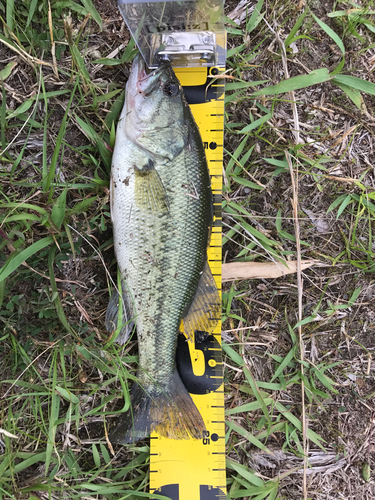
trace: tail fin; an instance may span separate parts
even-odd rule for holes
[[[155,385],[143,388],[135,382],[131,391],[131,400],[132,408],[121,417],[115,429],[110,433],[109,438],[113,443],[124,444],[134,442],[148,436],[154,430],[160,435],[173,439],[201,439],[206,428],[203,420],[191,397],[182,382],[176,368],[167,387],[160,388]]]

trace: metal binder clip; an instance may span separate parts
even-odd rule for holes
[[[215,59],[215,55],[216,37],[215,33],[207,31],[197,32],[184,32],[180,31],[162,35],[161,46],[162,50],[158,50],[156,55],[159,60],[170,60],[173,58],[179,58],[184,57],[190,60],[202,60],[207,63],[213,62]]]

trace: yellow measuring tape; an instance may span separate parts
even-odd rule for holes
[[[225,443],[224,408],[224,391],[221,349],[221,321],[219,320],[213,333],[205,341],[195,344],[181,340],[178,346],[177,361],[182,378],[205,422],[207,431],[202,440],[174,440],[163,437],[154,432],[151,436],[150,453],[150,492],[168,497],[172,500],[226,500]],[[219,290],[221,290],[221,264],[222,260],[221,241],[221,208],[224,112],[224,85],[222,81],[211,78],[223,72],[222,68],[192,68],[176,69],[175,72],[183,87],[202,138],[208,163],[214,200],[214,219],[208,257],[209,264]]]

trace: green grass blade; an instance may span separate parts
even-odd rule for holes
[[[311,72],[307,75],[303,75],[290,78],[284,81],[279,84],[273,86],[267,87],[252,94],[252,96],[257,96],[264,95],[262,96],[274,95],[297,90],[308,87],[328,81],[332,78],[330,75],[327,68],[321,68]]]
[[[107,125],[108,129],[111,129],[112,125],[118,118],[119,117],[124,104],[125,98],[125,90],[123,90],[119,96],[118,95],[112,106],[110,111],[107,115],[105,119],[105,124]]]
[[[336,74],[337,73],[343,68],[345,61],[345,48],[343,43],[341,39],[331,28],[312,13],[313,18],[326,33],[337,45],[341,51],[343,58],[337,67],[332,74]]]
[[[53,358],[51,366],[52,374],[51,399],[49,410],[50,415],[49,418],[49,431],[47,445],[46,449],[45,468],[45,472],[46,476],[47,476],[52,457],[52,454],[55,447],[55,440],[57,428],[57,422],[59,414],[60,404],[60,395],[56,392],[57,376],[57,370],[58,372],[57,363],[57,351],[54,351]]]
[[[293,329],[295,330],[296,329],[301,326],[303,326],[309,323],[314,321],[317,317],[317,315],[315,314],[313,314],[296,323],[296,324]]]
[[[83,82],[86,84],[86,88],[90,87],[91,79],[88,71],[86,67],[84,59],[81,54],[78,48],[75,44],[69,46],[75,65],[76,66],[78,75],[82,77]]]
[[[7,118],[8,121],[18,116],[19,114],[24,113],[28,111],[32,105],[34,100],[32,99],[27,99],[17,108],[14,111],[10,112]]]
[[[225,89],[226,91],[233,90],[238,90],[242,89],[242,90],[246,89],[250,87],[255,87],[264,83],[266,83],[270,80],[258,80],[260,81],[244,82],[243,81],[237,82],[230,82],[225,84]]]
[[[60,229],[62,224],[63,223],[66,211],[66,199],[68,188],[66,187],[56,201],[52,209],[51,217],[52,221],[58,229]]]
[[[26,22],[26,26],[27,28],[30,24],[33,18],[38,2],[38,0],[32,0],[30,4],[27,21]]]
[[[111,167],[111,161],[112,155],[105,145],[103,139],[99,135],[93,128],[92,126],[77,116],[76,119],[83,131],[87,138],[93,142],[98,148],[100,154],[106,167],[109,171]]]
[[[278,367],[271,380],[272,383],[283,371],[290,363],[293,360],[294,356],[294,348],[292,348],[287,355],[283,360]]]
[[[7,0],[6,3],[6,21],[8,28],[12,31],[14,31],[14,12],[15,0]]]
[[[342,84],[346,85],[354,89],[367,93],[371,95],[375,95],[375,83],[356,77],[349,75],[337,75],[334,79],[336,83],[338,82]]]
[[[6,130],[7,126],[6,111],[6,93],[4,85],[2,83],[2,94],[1,113],[0,120],[1,120],[0,124],[1,128],[1,144],[3,152],[5,150],[7,145],[6,140]],[[0,153],[0,159],[3,155],[3,153]]]
[[[53,243],[53,239],[52,236],[48,236],[34,243],[19,253],[13,252],[11,256],[7,259],[4,265],[0,270],[0,282],[6,278],[20,266],[24,262],[33,255]]]
[[[351,196],[349,195],[344,194],[342,195],[341,195],[329,206],[327,210],[327,214],[331,211],[335,209],[338,206],[345,200],[347,196]]]
[[[226,425],[231,429],[239,434],[243,437],[248,441],[258,448],[264,451],[269,452],[268,448],[265,445],[249,432],[239,425],[233,422],[227,421],[226,420]]]
[[[234,470],[242,476],[247,481],[256,486],[260,487],[264,487],[264,482],[257,476],[251,472],[250,471],[246,466],[238,463],[228,458],[226,462],[228,468]]]
[[[348,304],[352,307],[360,294],[362,289],[363,288],[359,287],[353,293],[349,299]]]
[[[236,183],[244,186],[249,187],[252,189],[259,190],[263,190],[264,188],[253,182],[248,180],[241,177],[236,176],[232,176],[231,179],[232,181]]]
[[[96,445],[93,442],[92,446],[93,456],[94,462],[97,468],[99,469],[101,466],[100,456]]]
[[[356,106],[358,109],[362,110],[362,108],[364,104],[363,98],[359,90],[351,87],[343,83],[336,77],[331,82],[341,88],[352,101]]]
[[[338,385],[330,379],[330,378],[325,375],[317,368],[313,367],[313,372],[323,385],[330,391],[336,394],[340,393],[334,388],[334,385]],[[328,398],[331,396],[327,396]]]
[[[49,275],[51,283],[51,286],[54,298],[54,302],[58,316],[61,322],[67,330],[69,332],[74,335],[75,335],[65,315],[65,313],[61,303],[57,286],[54,273],[53,264],[56,251],[56,247],[53,247],[49,253],[48,258]]]
[[[74,404],[78,404],[79,402],[79,400],[77,396],[76,396],[71,392],[63,388],[56,385],[55,390],[65,399],[69,402]]]
[[[236,164],[240,163],[239,158],[242,153],[245,146],[248,140],[248,136],[244,136],[244,137],[237,148],[233,154],[228,151],[225,148],[225,152],[230,155],[230,159],[226,168],[226,173],[227,177],[229,176],[233,169],[235,164]]]
[[[322,21],[313,13],[312,12],[312,16],[314,19],[319,25],[333,41],[337,44],[340,49],[341,53],[345,56],[345,48],[343,43],[339,36],[326,24]]]
[[[256,382],[252,374],[248,368],[245,365],[243,370],[246,378],[249,383],[254,395],[261,406],[262,411],[268,423],[271,424],[271,421],[268,409],[262,396],[262,395],[259,390]]]
[[[3,81],[7,79],[11,74],[13,70],[13,69],[17,64],[16,60],[11,62],[9,62],[0,72],[0,81]]]
[[[254,9],[248,21],[246,26],[246,30],[247,34],[250,34],[258,25],[262,20],[265,14],[260,12],[263,6],[264,0],[259,0]]]
[[[138,50],[135,46],[135,41],[133,37],[129,40],[129,41],[124,53],[121,58],[121,62],[123,63],[127,63],[132,61],[138,51]]]
[[[67,121],[68,120],[70,108],[79,82],[79,78],[77,78],[75,85],[72,91],[71,96],[62,120],[58,135],[56,139],[55,149],[54,150],[48,172],[44,178],[43,176],[43,192],[47,193],[50,189],[52,181],[55,177],[57,162],[61,152],[62,142],[65,134]],[[51,199],[52,192],[50,192],[50,197]]]
[[[348,194],[343,201],[340,206],[338,210],[337,216],[336,219],[337,221],[338,219],[347,206],[353,201],[351,196],[352,195]]]
[[[302,429],[302,424],[300,420],[291,413],[291,411],[284,407],[280,402],[275,402],[275,408],[297,428],[301,433]],[[316,433],[308,428],[307,433],[308,438],[324,450],[322,443],[326,441],[320,436]]]
[[[309,9],[305,9],[304,11],[299,17],[290,32],[284,43],[286,49],[287,48],[288,48],[292,42],[303,22],[306,16],[309,12]]]
[[[48,113],[49,115],[48,106],[48,101],[46,93],[44,80],[42,71],[40,75],[41,81],[41,85],[44,102],[44,110],[43,135],[42,158],[42,184],[44,192],[48,191],[47,185],[48,171]]]
[[[101,31],[103,28],[103,22],[101,17],[99,13],[92,3],[92,0],[81,0],[82,3],[90,15],[95,21],[97,23]]]
[[[227,344],[223,343],[222,346],[222,347],[224,351],[237,365],[242,366],[244,365],[244,361],[242,357],[230,346]]]
[[[225,412],[228,416],[240,413],[244,413],[258,410],[263,406],[257,401],[253,401],[253,402],[238,406],[230,409]],[[266,405],[270,405],[274,403],[274,400],[271,398],[264,398],[262,402]]]
[[[38,462],[44,462],[46,459],[46,452],[36,454],[30,453],[28,453],[24,455],[32,455],[28,458],[26,458],[16,465],[12,471],[15,474],[20,472],[24,470]],[[11,473],[11,471],[8,471],[3,474],[8,477]]]
[[[264,123],[272,118],[272,113],[269,113],[256,120],[239,131],[241,133],[247,133],[259,127]]]

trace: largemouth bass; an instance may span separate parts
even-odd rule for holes
[[[177,439],[201,438],[205,427],[202,417],[182,382],[175,363],[177,339],[180,334],[182,318],[185,335],[192,340],[196,330],[211,333],[220,310],[218,292],[207,262],[207,249],[212,221],[212,195],[208,170],[201,138],[180,84],[169,63],[163,63],[158,69],[147,74],[142,57],[136,56],[126,89],[126,100],[117,129],[112,164],[110,193],[115,252],[122,279],[123,314],[128,320],[121,330],[120,341],[125,340],[133,323],[136,323],[139,348],[139,370],[131,391],[131,409],[125,413],[110,437],[113,442],[128,443],[144,437],[154,430],[164,436]],[[117,327],[119,296],[114,294],[109,304],[106,319],[107,330],[112,331]]]

